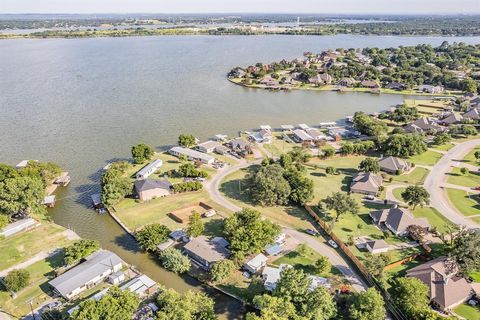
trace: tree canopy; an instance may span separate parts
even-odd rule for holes
[[[379,292],[373,288],[368,288],[365,292],[359,293],[355,295],[354,300],[352,304],[349,309],[349,314],[351,319],[362,320],[380,319],[384,319],[386,315],[383,298]]]
[[[203,233],[205,229],[205,224],[199,212],[194,211],[189,217],[189,220],[186,232],[190,237],[197,237],[203,234]]]
[[[427,147],[425,143],[422,135],[416,134],[392,134],[394,135],[389,135],[383,145],[383,149],[388,156],[393,156],[405,158],[420,154],[427,151]]]
[[[107,206],[111,206],[117,203],[121,200],[126,196],[132,192],[132,183],[128,177],[124,177],[124,173],[120,170],[114,168],[110,168],[103,174],[101,179],[102,195],[102,203]]]
[[[320,201],[319,205],[320,207],[324,205],[329,210],[333,210],[336,214],[336,221],[338,221],[340,216],[345,213],[349,212],[354,214],[358,212],[359,206],[357,202],[351,197],[348,194],[340,192],[335,192],[326,198]]]
[[[23,269],[16,269],[11,271],[4,277],[3,282],[5,285],[6,289],[13,292],[17,292],[24,288],[28,286],[30,279],[30,274],[27,270]]]
[[[154,153],[154,151],[152,147],[148,145],[142,143],[132,147],[131,151],[133,160],[134,160],[134,163],[139,164],[141,164],[149,160],[153,157]]]
[[[161,291],[157,298],[156,302],[159,308],[157,315],[157,320],[213,320],[217,319],[214,310],[214,301],[203,293],[194,291],[188,291],[183,294],[177,292],[172,289],[166,289]]]
[[[235,265],[234,262],[228,259],[225,259],[214,263],[210,271],[211,279],[212,281],[216,282],[220,282],[227,278],[235,269]]]
[[[183,147],[189,148],[195,145],[196,141],[195,137],[191,134],[180,134],[178,138],[178,144]]]
[[[162,266],[166,269],[175,273],[182,273],[186,272],[190,269],[191,265],[190,259],[186,256],[179,250],[175,248],[170,247],[159,253],[159,258]]]
[[[169,228],[164,225],[156,223],[157,224],[151,224],[146,226],[140,230],[136,232],[135,236],[140,245],[143,249],[147,251],[154,252],[157,250],[157,246],[167,240],[169,235],[171,231]]]
[[[263,206],[286,205],[288,201],[291,190],[289,183],[284,177],[284,170],[279,164],[270,164],[265,166],[261,166],[255,173],[248,177],[249,185],[249,191],[254,201]]]
[[[359,170],[364,172],[368,172],[377,173],[380,171],[380,168],[378,159],[368,157],[361,161],[359,166]]]
[[[416,278],[397,277],[393,282],[391,288],[391,295],[394,302],[405,314],[410,319],[420,319],[419,315],[421,315],[428,306],[430,300],[428,294],[429,294],[429,290],[425,284]]]
[[[381,137],[387,133],[387,127],[386,123],[380,120],[374,118],[368,115],[363,112],[356,112],[353,118],[353,122],[356,129],[363,134],[374,137]]]
[[[415,209],[417,205],[421,205],[423,207],[424,205],[428,205],[430,200],[430,196],[427,190],[422,186],[417,185],[415,186],[408,186],[401,194],[402,199],[409,205],[411,206]]]
[[[70,245],[64,248],[64,262],[67,266],[76,264],[82,259],[87,257],[100,249],[100,245],[98,241],[85,239],[77,240]]]
[[[451,252],[451,256],[455,259],[464,273],[475,271],[480,271],[480,231],[476,230],[462,230],[453,238],[453,244]]]

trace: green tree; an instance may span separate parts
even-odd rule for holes
[[[362,160],[359,166],[359,170],[364,172],[368,172],[377,173],[380,171],[380,168],[378,160],[379,159],[371,158],[370,157],[363,160]]]
[[[203,293],[194,291],[188,291],[182,295],[172,289],[166,289],[161,291],[157,298],[156,303],[159,308],[157,315],[157,320],[216,320],[217,318],[214,311],[214,301]]]
[[[154,151],[152,147],[142,143],[132,147],[131,151],[133,160],[135,164],[141,164],[149,160],[153,157],[154,153]]]
[[[450,134],[446,133],[439,133],[434,136],[433,143],[436,145],[444,145],[450,142],[451,140],[452,139]]]
[[[214,263],[210,271],[211,280],[215,282],[220,282],[228,278],[235,268],[235,265],[233,261],[227,259]]]
[[[50,162],[46,162],[28,161],[27,166],[19,170],[20,176],[33,177],[37,177],[41,179],[43,183],[44,187],[45,187],[52,183],[61,173],[61,168],[56,164]]]
[[[248,177],[249,185],[249,190],[253,200],[263,206],[270,206],[287,204],[291,190],[289,183],[284,177],[284,170],[279,164],[273,164],[271,165],[263,166],[256,172],[252,175]]]
[[[390,260],[388,256],[384,254],[374,255],[368,253],[365,257],[365,267],[370,274],[377,277],[382,277],[384,268],[389,264]]]
[[[480,151],[475,151],[474,156],[477,161],[480,160]]]
[[[453,244],[451,252],[451,255],[459,265],[462,271],[466,273],[480,270],[480,231],[476,230],[462,230],[453,238]]]
[[[285,298],[286,300],[291,302],[295,305],[299,305],[305,302],[305,300],[308,294],[311,283],[311,279],[300,269],[290,268],[286,268],[281,272],[281,276],[273,292],[274,296]]]
[[[269,295],[265,294],[256,296],[253,301],[254,306],[260,310],[260,315],[258,316],[253,313],[248,313],[246,319],[249,320],[293,320],[300,319],[296,313],[295,306],[284,298],[280,297],[276,297]]]
[[[326,198],[320,201],[319,206],[322,206],[323,203],[327,209],[335,211],[336,215],[335,221],[339,220],[340,215],[344,214],[348,212],[355,214],[358,212],[359,208],[358,203],[352,198],[348,194],[340,192],[335,192]]]
[[[463,82],[464,90],[465,92],[470,93],[476,94],[478,93],[478,89],[477,82],[472,79],[465,79]]]
[[[181,251],[175,248],[167,248],[167,249],[159,253],[159,258],[162,266],[166,269],[175,273],[182,273],[186,272],[190,269],[191,265],[189,258],[181,253]]]
[[[4,277],[3,282],[5,286],[8,291],[17,292],[24,288],[28,286],[30,279],[30,274],[27,270],[23,269],[16,269],[11,271]]]
[[[101,179],[102,195],[102,203],[107,206],[111,206],[117,203],[124,198],[124,197],[132,192],[132,183],[129,178],[123,176],[122,172],[118,170],[113,170],[109,169],[103,174]]]
[[[189,220],[188,225],[186,230],[187,234],[191,237],[197,237],[203,234],[203,233],[205,229],[205,224],[202,219],[201,214],[195,211],[189,216]]]
[[[430,196],[427,190],[422,186],[416,185],[418,186],[408,186],[401,194],[402,199],[410,206],[413,206],[413,209],[415,209],[417,205],[421,205],[423,207],[424,205],[428,205],[430,200]]]
[[[0,183],[0,213],[5,214],[10,217],[25,217],[33,214],[42,215],[45,213],[45,207],[41,203],[45,195],[45,188],[41,178],[32,176],[18,176],[20,177],[8,178],[1,182]]]
[[[90,299],[86,299],[78,305],[78,309],[74,311],[70,317],[71,320],[107,320],[111,319],[120,320],[131,320],[140,303],[140,298],[134,293],[129,290],[122,290],[117,287],[111,287],[107,292],[100,300]]]
[[[326,274],[330,272],[332,266],[328,258],[324,256],[321,256],[315,261],[314,266],[317,273],[322,274]]]
[[[280,157],[279,162],[282,167],[286,170],[288,170],[292,167],[293,163],[293,160],[291,155],[287,153],[283,153],[285,154],[281,154]]]
[[[290,187],[291,191],[289,197],[291,201],[295,203],[300,205],[304,205],[313,199],[314,195],[314,185],[313,181],[305,176],[303,172],[293,169],[285,172],[285,177]]]
[[[73,265],[77,263],[84,258],[99,250],[100,246],[99,242],[95,240],[82,239],[75,241],[64,249],[64,263],[68,266]]]
[[[329,166],[325,168],[325,173],[328,175],[334,174],[338,171],[334,168],[335,167]]]
[[[473,135],[477,135],[477,129],[472,125],[471,125],[464,124],[459,127],[459,132],[467,136]]]
[[[65,317],[61,311],[57,309],[49,309],[41,312],[41,320],[64,320],[65,318]]]
[[[378,120],[362,112],[357,112],[354,114],[353,121],[354,125],[357,130],[366,135],[376,137],[380,137],[386,134],[388,129],[386,123],[380,120]]]
[[[391,289],[391,295],[394,302],[405,314],[408,319],[419,319],[419,315],[428,307],[429,301],[429,290],[425,284],[416,278],[397,277],[393,282]]]
[[[178,144],[183,147],[188,148],[189,148],[195,145],[196,144],[196,140],[194,136],[191,134],[181,134],[178,138]]]
[[[7,215],[3,214],[0,213],[0,229],[1,229],[8,225],[10,221],[9,217]]]
[[[146,226],[139,231],[136,232],[135,237],[139,243],[143,250],[153,252],[157,251],[157,246],[167,240],[171,231],[167,226],[160,224],[156,223],[152,224]]]
[[[402,123],[406,123],[410,122],[419,118],[418,110],[417,108],[412,106],[412,107],[404,105],[402,105],[398,107],[392,112],[387,114],[387,118],[395,122]]]
[[[277,238],[280,233],[281,227],[277,224],[275,224],[266,219],[265,220],[261,219],[260,212],[253,209],[248,209],[246,208],[225,219],[223,231],[230,244],[230,249],[237,258],[242,258],[246,255],[251,254],[258,253],[264,250],[265,246],[272,243]]]
[[[331,147],[327,147],[322,149],[323,155],[325,158],[329,158],[334,156],[336,152],[337,151],[333,148]]]
[[[0,182],[4,181],[6,179],[14,178],[19,176],[19,174],[17,170],[13,167],[9,165],[2,163],[0,163]]]
[[[393,156],[406,158],[423,153],[423,152],[427,151],[427,145],[425,144],[423,136],[418,134],[392,134],[394,135],[389,135],[383,145],[383,149],[388,156]]]
[[[355,295],[354,300],[352,304],[349,309],[349,314],[351,319],[362,320],[380,319],[384,319],[386,315],[383,298],[379,292],[373,288],[368,288],[366,291]]]

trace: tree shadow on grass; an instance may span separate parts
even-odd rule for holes
[[[222,236],[223,226],[223,220],[219,219],[212,219],[214,220],[210,220],[205,223],[205,229],[204,234],[209,237],[220,236]]]
[[[309,174],[315,177],[326,177],[328,176],[324,173],[318,172],[312,172]]]

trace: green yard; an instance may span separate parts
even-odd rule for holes
[[[475,157],[475,155],[474,155],[476,151],[480,151],[480,146],[478,146],[473,149],[464,157],[463,161],[470,164],[474,165],[478,165],[480,164],[479,162]],[[477,138],[479,137],[474,137]]]
[[[439,212],[434,208],[430,207],[417,207],[416,209],[412,211],[413,215],[418,218],[422,217],[427,218],[428,221],[432,227],[434,227],[440,232],[446,231],[446,226],[451,224],[452,223]]]
[[[0,240],[0,270],[3,270],[25,261],[43,251],[50,251],[56,248],[65,246],[71,241],[68,238],[63,227],[55,224],[43,221],[41,226],[34,229],[11,236]]]
[[[392,180],[396,182],[400,182],[414,185],[421,184],[423,183],[430,172],[428,169],[421,167],[415,167],[411,172],[407,174],[397,175],[392,176]]]
[[[408,161],[416,164],[429,166],[433,166],[442,156],[442,154],[434,151],[428,150],[427,151],[419,155],[414,156],[409,158]]]
[[[431,146],[430,148],[441,151],[447,151],[449,150],[454,146],[456,145],[452,143],[448,143],[443,145],[437,145],[439,146],[435,145]]]
[[[462,174],[460,168],[454,167],[450,173],[447,173],[448,179],[448,183],[457,185],[462,186],[469,187],[473,188],[474,187],[480,186],[480,174],[479,174],[475,172],[469,172],[466,174]]]
[[[454,312],[460,316],[466,319],[471,320],[480,320],[480,306],[478,306],[478,305],[474,307],[465,303],[461,305],[460,305],[454,309]]]
[[[301,146],[298,144],[284,141],[284,140],[280,138],[282,137],[282,133],[273,133],[273,138],[272,143],[263,145],[265,149],[271,153],[276,157],[277,157],[284,153],[288,153],[290,151],[296,146]]]
[[[403,202],[404,200],[402,198],[401,194],[405,191],[406,187],[401,187],[393,189],[393,194],[395,198],[399,201]]]
[[[468,194],[466,191],[450,188],[446,188],[449,199],[459,212],[466,216],[479,215],[480,213],[480,199],[479,195]]]

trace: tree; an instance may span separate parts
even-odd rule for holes
[[[376,119],[362,112],[357,112],[354,114],[353,121],[354,125],[357,130],[362,133],[369,136],[378,137],[382,136],[387,133],[388,128],[385,122]]]
[[[273,292],[273,296],[282,297],[291,302],[295,304],[299,304],[304,302],[308,293],[311,283],[311,279],[300,269],[290,268],[286,268],[281,272],[281,276]]]
[[[42,180],[44,187],[45,187],[52,183],[54,179],[58,177],[62,171],[60,167],[56,164],[49,162],[28,161],[27,166],[19,170],[20,176],[40,178]]]
[[[450,134],[446,133],[439,133],[434,136],[433,143],[436,145],[443,145],[449,143],[451,140],[452,139]]]
[[[293,163],[296,164],[304,164],[308,162],[311,157],[311,155],[307,153],[305,149],[303,148],[298,147],[294,147],[289,153]]]
[[[463,81],[463,85],[464,89],[462,89],[466,92],[476,94],[478,93],[478,87],[477,82],[472,79],[468,78]]]
[[[321,274],[325,274],[330,272],[332,267],[330,262],[328,258],[324,256],[320,256],[315,262],[314,266],[317,273]]]
[[[123,176],[122,172],[118,170],[109,169],[103,174],[101,179],[102,193],[102,200],[103,204],[107,206],[111,206],[117,203],[124,198],[124,197],[132,192],[132,184],[129,178]]]
[[[421,205],[422,207],[429,204],[429,200],[430,196],[427,190],[422,186],[408,186],[401,194],[402,199],[410,206],[413,206],[413,209],[415,209],[417,205]]]
[[[285,177],[290,187],[291,191],[289,197],[291,201],[302,206],[313,199],[314,195],[314,185],[313,181],[305,176],[303,172],[295,169],[292,169],[285,172]]]
[[[100,249],[100,245],[98,241],[94,240],[83,239],[75,241],[64,249],[64,263],[68,266],[73,265],[77,263],[84,258],[87,257]]]
[[[0,229],[1,229],[8,225],[10,221],[9,217],[7,215],[3,214],[0,213]]]
[[[143,250],[153,252],[157,251],[157,246],[167,240],[171,231],[167,226],[163,225],[157,223],[155,224],[151,224],[146,226],[139,231],[136,232],[135,237],[139,243]]]
[[[195,178],[200,177],[205,178],[209,175],[208,174],[207,172],[202,170],[198,170],[192,162],[188,162],[181,165],[180,166],[176,172],[177,172],[178,176],[183,177],[190,177]]]
[[[65,318],[63,314],[60,310],[56,309],[48,309],[44,311],[42,311],[41,316],[41,320],[64,320]]]
[[[149,160],[153,157],[154,153],[154,151],[152,147],[142,143],[132,147],[131,151],[133,160],[135,164],[141,164]]]
[[[325,158],[329,158],[335,155],[336,152],[334,148],[331,147],[327,147],[322,149],[323,155]]]
[[[425,144],[423,136],[418,134],[392,134],[394,135],[389,135],[383,145],[383,149],[388,156],[393,156],[407,158],[411,156],[417,155],[427,151],[427,145]]]
[[[418,119],[419,116],[417,108],[412,106],[412,107],[406,105],[402,105],[398,107],[397,106],[394,111],[386,114],[388,119],[399,123],[406,123]]]
[[[471,125],[464,124],[459,127],[459,132],[467,136],[473,135],[477,135],[477,129],[472,125]]]
[[[460,170],[461,174],[464,175],[468,174],[469,172],[469,171],[466,167],[462,167]]]
[[[474,156],[477,161],[480,160],[480,151],[475,151]]]
[[[45,187],[40,177],[30,176],[17,176],[19,177],[8,178],[1,182],[0,183],[0,213],[12,217],[25,217],[32,214],[43,215],[45,212],[45,207],[41,203],[45,194]]]
[[[253,313],[248,313],[246,319],[249,320],[291,320],[298,319],[296,312],[295,307],[292,303],[281,297],[277,297],[265,294],[254,297],[253,302],[254,306],[260,310],[260,316],[258,316]]]
[[[334,174],[338,171],[334,168],[335,167],[329,166],[325,168],[325,173],[328,175]]]
[[[100,300],[90,299],[86,299],[78,305],[78,309],[75,310],[69,318],[73,320],[106,320],[110,319],[123,320],[131,320],[140,303],[140,298],[134,293],[129,290],[122,290],[115,286],[110,288],[104,296]]]
[[[253,200],[263,206],[283,205],[288,203],[288,200],[291,190],[289,183],[284,177],[284,170],[279,164],[273,164],[271,165],[263,166],[256,172],[248,178],[250,187],[249,190]]]
[[[214,311],[214,301],[203,293],[194,291],[188,291],[183,294],[177,292],[172,289],[165,289],[160,292],[156,300],[156,303],[159,308],[157,315],[157,320],[216,320],[217,318]]]
[[[476,271],[480,270],[480,231],[476,230],[468,230],[464,229],[459,232],[453,239],[453,244],[451,252],[451,255],[459,265],[463,273],[467,273],[472,271]]]
[[[412,278],[398,277],[393,282],[391,289],[391,295],[394,302],[405,314],[410,319],[418,319],[420,314],[428,307],[429,301],[429,290],[427,286],[417,278]]]
[[[27,270],[23,269],[16,269],[11,271],[4,277],[3,281],[5,286],[8,291],[17,292],[24,288],[28,286],[30,279],[30,274]]]
[[[385,319],[386,313],[383,298],[379,292],[373,288],[368,288],[366,291],[355,295],[353,304],[349,307],[349,314],[351,319],[362,320],[381,319]]]
[[[191,134],[180,134],[178,138],[178,144],[183,147],[188,148],[189,148],[195,145],[196,144],[196,140],[194,136]]]
[[[423,242],[424,238],[424,237],[428,232],[426,228],[416,225],[411,225],[407,227],[407,229],[408,235],[414,240],[416,241]]]
[[[373,276],[380,277],[380,279],[383,275],[383,269],[387,266],[390,261],[389,257],[388,256],[384,254],[374,255],[367,253],[365,257],[365,267],[369,273],[373,275]]]
[[[268,220],[262,220],[259,212],[253,209],[248,209],[246,208],[225,219],[223,231],[230,244],[230,249],[236,257],[241,258],[248,254],[258,253],[264,250],[265,246],[274,242],[280,233],[281,229],[279,225],[273,223]]]
[[[210,271],[211,280],[215,282],[220,282],[227,278],[233,272],[235,268],[235,264],[231,260],[225,259],[227,260],[222,260],[218,262],[214,263]]]
[[[159,258],[162,266],[166,269],[175,273],[182,273],[186,272],[190,269],[191,265],[189,258],[181,253],[181,251],[175,248],[167,248],[167,249],[159,253]]]
[[[372,158],[364,158],[366,159],[362,160],[359,166],[359,170],[364,172],[368,172],[377,173],[380,171],[380,167],[379,164],[378,159]]]
[[[0,164],[0,182],[4,181],[6,179],[14,178],[19,176],[19,172],[13,167],[7,164],[1,163]]]
[[[320,201],[319,206],[322,206],[323,203],[328,210],[332,210],[336,212],[336,217],[335,221],[339,220],[340,215],[344,214],[348,212],[355,214],[358,212],[359,208],[358,203],[352,198],[348,194],[340,192],[335,192],[326,198]]]
[[[203,233],[205,229],[205,224],[203,221],[201,216],[199,212],[194,211],[189,217],[189,220],[186,232],[190,237],[197,237],[203,234]]]

